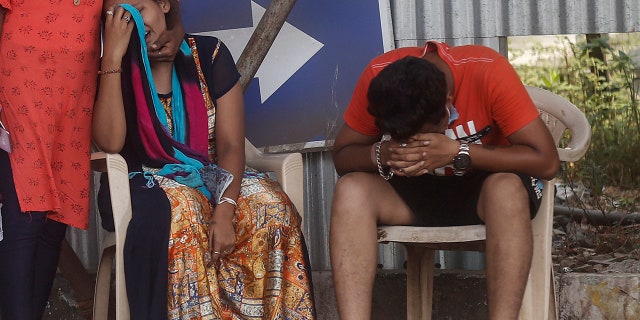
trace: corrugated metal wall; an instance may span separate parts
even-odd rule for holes
[[[625,32],[640,32],[640,0],[548,0],[531,1],[481,0],[391,0],[391,7],[395,40],[398,47],[422,44],[425,40],[434,39],[444,41],[453,45],[470,44],[482,44],[497,48],[498,37],[536,35],[602,33]]]
[[[640,0],[533,0],[529,1],[467,0],[389,0],[396,47],[420,45],[430,39],[442,40],[452,45],[477,44],[489,46],[503,53],[507,52],[506,37],[511,36],[566,34],[640,32]],[[328,240],[330,207],[336,176],[329,151],[304,152],[305,176],[305,232],[314,270],[329,270]],[[98,258],[98,247],[101,236],[94,222],[90,231],[70,230],[68,238],[85,264],[90,269],[95,269]],[[459,254],[442,253],[439,260],[448,267],[477,268],[483,264],[483,256],[479,254]],[[379,261],[386,269],[400,268],[404,260],[404,249],[395,245],[381,245]]]

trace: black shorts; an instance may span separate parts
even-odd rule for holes
[[[388,181],[413,212],[416,226],[449,226],[483,224],[477,213],[477,205],[481,188],[484,181],[491,173],[482,171],[473,171],[461,176],[436,176],[428,174],[417,177],[407,177],[395,176]],[[530,218],[534,218],[541,204],[543,184],[539,179],[524,175],[518,174],[530,197]]]

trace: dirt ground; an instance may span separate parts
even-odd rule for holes
[[[640,215],[640,192],[636,190],[622,190],[606,186],[601,194],[594,195],[580,187],[572,188],[568,191],[561,185],[556,185],[557,189],[556,198],[556,214],[554,220],[553,250],[554,268],[557,273],[577,272],[594,273],[640,273],[640,224],[636,218]],[[558,205],[563,208],[564,214],[558,215]]]

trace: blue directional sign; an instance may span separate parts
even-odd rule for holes
[[[349,102],[358,77],[370,59],[393,47],[390,28],[384,28],[391,23],[387,19],[388,0],[323,0],[297,0],[285,23],[245,94],[246,136],[258,147],[330,140],[334,138],[343,122],[342,115]],[[210,34],[222,39],[237,60],[269,4],[268,0],[192,0],[180,2],[186,32]]]

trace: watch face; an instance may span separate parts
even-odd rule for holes
[[[470,164],[471,160],[470,156],[467,154],[458,154],[454,159],[453,164],[455,169],[463,170],[468,168]]]

